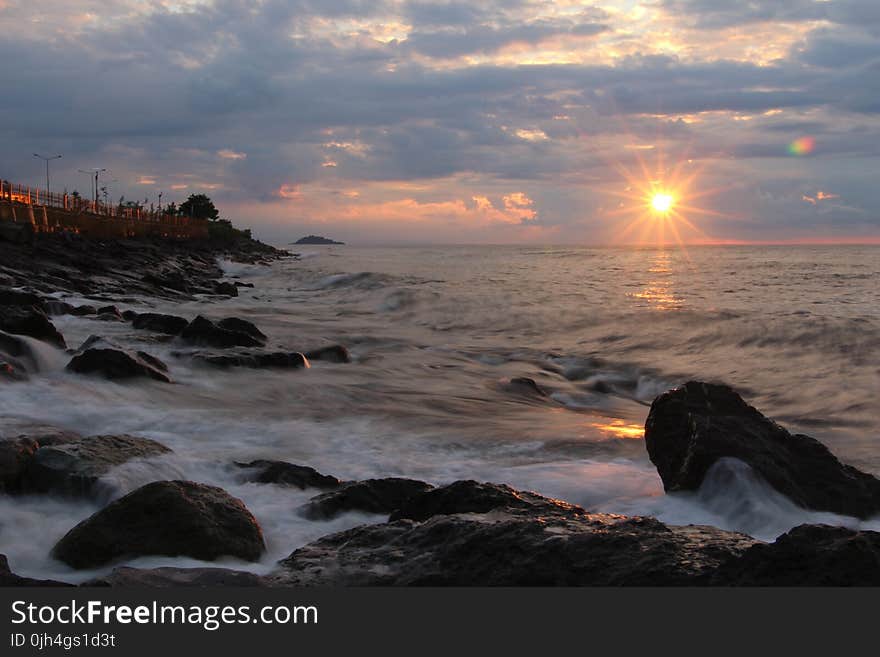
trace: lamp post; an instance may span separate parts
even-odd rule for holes
[[[106,168],[96,168],[88,170],[79,169],[78,171],[82,173],[86,173],[90,175],[94,175],[93,188],[93,200],[95,205],[95,209],[97,212],[98,192],[98,180],[100,173],[108,171]]]
[[[34,152],[33,156],[45,161],[46,169],[46,201],[48,205],[50,189],[49,164],[50,160],[58,159],[62,158],[62,155],[48,156],[43,156]]]

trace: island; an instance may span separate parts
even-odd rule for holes
[[[309,235],[291,243],[297,245],[301,245],[305,244],[310,245],[343,245],[346,243],[333,240],[322,236]]]

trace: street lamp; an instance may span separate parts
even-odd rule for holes
[[[49,166],[49,161],[62,158],[62,155],[48,156],[43,156],[34,152],[33,156],[45,161],[46,167],[46,201],[48,205],[50,189]]]

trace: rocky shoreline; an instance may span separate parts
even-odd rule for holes
[[[801,525],[769,543],[741,534],[706,526],[669,526],[653,518],[605,514],[497,483],[458,481],[444,486],[398,477],[345,481],[302,464],[253,459],[229,464],[243,481],[311,491],[310,501],[290,511],[317,523],[350,511],[387,515],[387,521],[330,534],[295,550],[264,576],[223,568],[117,568],[83,586],[351,586],[374,585],[506,586],[513,585],[566,586],[607,585],[663,586],[880,585],[880,533],[821,525]],[[163,242],[93,242],[71,237],[43,239],[29,245],[0,244],[0,389],[38,375],[38,360],[29,343],[32,338],[66,350],[67,342],[52,322],[53,315],[86,315],[95,321],[95,334],[70,352],[68,370],[82,376],[173,382],[166,364],[146,351],[129,351],[101,334],[102,322],[131,322],[132,328],[183,345],[174,357],[189,358],[213,367],[307,368],[311,359],[343,364],[350,360],[344,345],[292,352],[271,348],[263,332],[247,319],[231,317],[216,321],[152,313],[121,313],[115,306],[132,295],[181,300],[197,295],[234,296],[241,282],[224,280],[217,258],[260,264],[290,255],[254,241],[199,245]],[[692,381],[656,397],[646,421],[645,445],[668,493],[698,489],[709,472],[736,461],[802,508],[866,519],[880,514],[880,480],[843,463],[814,438],[789,432],[761,414],[727,386]],[[53,557],[75,569],[106,567],[135,556],[183,556],[210,562],[225,556],[256,562],[266,550],[260,524],[243,502],[217,486],[178,480],[151,482],[113,501],[73,527],[52,548]],[[24,425],[0,417],[0,495],[55,495],[104,500],[100,478],[119,465],[171,451],[157,441],[130,435],[83,436],[59,427]],[[0,554],[0,586],[67,585],[61,582],[18,577]],[[96,302],[74,306],[47,294],[72,293]]]

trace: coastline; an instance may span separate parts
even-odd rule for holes
[[[269,575],[199,568],[118,569],[90,585],[167,585],[208,584],[287,585],[476,585],[591,585],[878,584],[878,571],[862,568],[851,570],[854,554],[869,557],[878,553],[880,540],[875,532],[813,526],[795,529],[770,544],[714,527],[670,527],[654,519],[591,513],[577,506],[499,485],[463,481],[440,487],[398,477],[350,482],[310,469],[308,465],[251,460],[242,469],[253,482],[301,488],[316,494],[299,512],[319,519],[350,509],[389,516],[389,521],[332,533],[296,550]],[[235,282],[223,279],[218,257],[262,265],[289,254],[255,242],[242,242],[232,245],[155,242],[95,242],[51,238],[26,246],[0,243],[0,284],[6,308],[25,309],[15,329],[37,339],[56,339],[48,330],[52,316],[80,311],[81,306],[64,305],[53,294],[64,291],[108,304],[94,310],[94,317],[113,323],[139,320],[109,309],[131,296],[178,299],[201,295],[237,295]],[[3,474],[25,487],[34,485],[33,460],[60,453],[76,455],[76,494],[92,495],[91,486],[100,478],[95,463],[115,465],[162,450],[142,439],[122,444],[110,441],[99,454],[87,451],[88,438],[44,427],[38,433],[0,428],[9,465]],[[267,352],[259,328],[242,317],[224,326],[183,318],[185,326],[163,316],[140,319],[147,331],[188,339],[224,367],[304,367],[311,358],[345,363],[345,346],[309,354],[301,361],[290,353]],[[202,495],[221,510],[220,520],[207,522],[206,536],[228,521],[238,528],[227,540],[251,530],[250,543],[239,552],[247,559],[259,550],[260,527],[246,507],[226,493],[198,485],[183,496],[173,490],[147,491],[173,506],[189,495]],[[162,367],[139,354],[130,357],[137,373],[161,376]],[[3,585],[34,585],[35,581],[18,578],[0,564]],[[179,511],[184,528],[200,522],[184,504]],[[24,376],[33,375],[26,354],[7,354],[20,363]],[[52,474],[71,487],[70,461]],[[769,564],[790,559],[797,561],[796,571],[771,568]],[[131,500],[124,503],[154,509],[156,497]],[[193,547],[163,544],[154,550],[187,550]],[[54,478],[40,494],[58,494]],[[520,383],[529,391],[539,387],[529,379]],[[849,490],[836,493],[837,500],[852,498]],[[101,362],[89,373],[111,371]],[[82,545],[60,553],[84,554]],[[125,554],[103,555],[106,564]],[[819,510],[848,511],[831,505]]]

